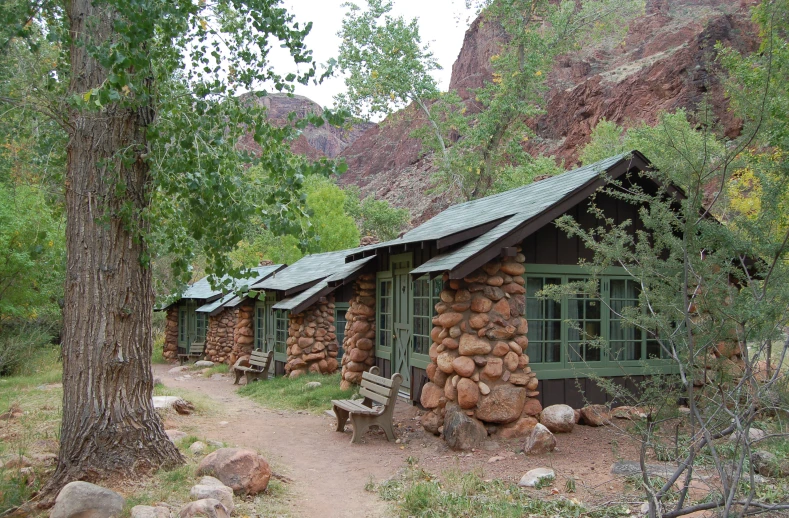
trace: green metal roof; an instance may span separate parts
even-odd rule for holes
[[[344,263],[331,275],[322,280],[313,286],[295,295],[282,300],[275,304],[272,308],[288,310],[297,313],[299,313],[316,302],[320,297],[333,292],[340,282],[352,276],[362,268],[366,264],[376,256],[371,256],[349,263]]]
[[[293,264],[260,282],[250,286],[254,289],[277,291],[286,291],[322,280],[342,270],[347,264],[345,260],[347,256],[363,249],[357,248],[346,250],[308,255]]]
[[[397,239],[367,247],[365,251],[417,242],[437,240],[481,225],[517,215],[528,214],[536,214],[542,210],[558,202],[596,176],[614,166],[631,155],[629,151],[583,167],[524,186],[501,193],[452,206]]]
[[[223,294],[224,289],[214,289],[210,286],[208,275],[189,286],[181,295],[181,299],[192,299],[205,300],[214,298]],[[252,277],[239,279],[234,281],[232,290],[235,291],[251,285],[258,282],[279,270],[286,265],[278,264],[251,268],[250,271],[254,274]],[[230,277],[226,275],[221,278],[222,282]]]

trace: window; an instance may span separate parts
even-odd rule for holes
[[[180,307],[179,309],[178,338],[178,342],[185,343],[187,339],[187,311],[185,307]]]
[[[286,343],[288,336],[288,310],[274,310],[275,331],[274,336],[274,352],[285,354],[287,347]]]
[[[530,265],[530,270],[526,276],[526,317],[528,324],[528,346],[526,352],[535,371],[545,379],[555,379],[592,372],[606,376],[620,376],[624,374],[640,374],[644,372],[644,361],[659,360],[650,365],[650,369],[657,368],[665,372],[673,372],[671,364],[659,361],[667,359],[658,342],[647,333],[628,323],[628,308],[636,307],[639,303],[640,285],[632,279],[618,273],[613,268],[601,277],[599,283],[599,298],[580,293],[567,295],[558,300],[536,298],[536,294],[549,285],[558,285],[589,280],[579,274],[581,270],[577,267],[553,265]]]
[[[436,315],[435,306],[440,300],[440,294],[443,288],[443,283],[441,279],[437,278],[430,281],[429,277],[425,276],[414,281],[413,290],[413,349],[415,353],[427,355],[432,341],[430,335],[432,328],[432,318]]]
[[[264,303],[258,302],[255,307],[254,330],[254,346],[257,351],[265,351],[265,318],[266,314],[265,313],[266,309]]]
[[[392,347],[393,325],[393,315],[392,317],[393,304],[392,289],[393,283],[392,279],[378,279],[378,288],[377,292],[379,296],[378,313],[378,345],[388,347]]]
[[[574,362],[595,362],[601,360],[601,349],[591,342],[601,337],[601,302],[592,298],[588,295],[578,293],[567,298],[568,320],[576,324],[568,325],[568,360]],[[582,282],[586,280],[581,278],[570,278],[568,282]]]
[[[346,316],[349,306],[347,303],[336,303],[335,306],[334,316],[335,320],[334,324],[336,337],[338,345],[338,351],[337,360],[340,361],[343,355],[344,351],[343,345],[346,325],[347,323]]]
[[[196,331],[195,342],[205,342],[206,338],[207,322],[207,314],[203,312],[196,312]]]
[[[623,310],[628,307],[633,307],[638,304],[639,288],[634,281],[626,279],[611,279],[609,293],[610,301],[609,334],[609,352],[611,361],[642,360],[642,345],[641,330],[632,326],[628,326],[623,318]]]
[[[536,293],[543,289],[546,285],[561,284],[561,278],[549,277],[528,277],[526,288],[526,317],[529,325],[527,337],[529,341],[527,352],[531,362],[535,363],[548,362],[561,362],[561,351],[562,305],[560,301],[548,300],[541,300],[535,297]]]

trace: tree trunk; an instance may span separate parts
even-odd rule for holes
[[[66,241],[68,262],[65,292],[63,343],[63,415],[58,467],[44,490],[44,503],[49,503],[63,485],[75,479],[93,481],[109,477],[134,477],[156,469],[180,464],[184,460],[168,437],[152,405],[151,322],[153,298],[151,269],[142,261],[147,248],[142,237],[147,227],[142,214],[150,199],[150,169],[140,156],[146,149],[145,127],[152,121],[152,105],[132,108],[111,104],[96,112],[72,108],[69,114],[70,138],[67,150],[66,206],[67,212]],[[116,14],[107,4],[83,0],[71,0],[69,7],[72,73],[69,94],[80,96],[105,82],[108,71],[89,55],[80,39],[96,44],[113,39],[112,22]],[[132,160],[122,162],[118,154],[122,152]]]

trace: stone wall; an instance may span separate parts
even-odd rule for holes
[[[163,355],[165,359],[172,361],[177,361],[178,325],[178,306],[174,305],[167,309]]]
[[[362,274],[356,281],[354,285],[354,296],[350,302],[349,309],[346,314],[346,325],[343,345],[344,353],[342,360],[342,375],[341,388],[348,389],[353,384],[361,383],[362,372],[374,365],[375,359],[374,353],[375,327],[375,305],[376,301],[375,286],[375,278],[373,274]]]
[[[289,377],[294,378],[309,372],[328,374],[334,373],[338,368],[338,346],[334,321],[334,296],[330,294],[329,298],[323,298],[303,312],[295,315],[289,313],[289,324],[287,344],[287,350],[288,358],[285,367],[285,372]]]
[[[208,321],[208,326],[206,338],[206,358],[216,363],[234,363],[235,359],[230,360],[233,356],[235,329],[237,318],[237,312],[236,308],[225,308],[217,316],[209,316]]]
[[[233,331],[233,343],[232,350],[228,358],[230,363],[234,363],[239,358],[249,358],[254,347],[254,328],[253,324],[254,308],[254,300],[247,299],[236,307],[234,311],[235,321]]]
[[[435,434],[443,423],[447,404],[457,404],[469,416],[482,422],[490,431],[516,429],[526,432],[527,425],[536,423],[532,416],[538,380],[529,367],[529,359],[526,353],[528,324],[525,318],[524,257],[518,248],[517,257],[492,261],[463,279],[449,281],[441,294],[441,301],[436,306],[437,316],[433,319],[432,344],[430,351],[431,363],[426,370],[430,380],[422,390],[421,403],[429,412],[422,417],[424,427]]]

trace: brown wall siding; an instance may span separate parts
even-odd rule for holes
[[[568,378],[562,379],[540,380],[537,389],[540,393],[537,397],[544,408],[556,404],[566,404],[578,410],[587,404],[610,404],[614,407],[621,406],[624,402],[618,402],[603,390],[592,378]],[[645,380],[645,376],[632,376],[628,377],[618,377],[608,378],[615,383],[625,386],[631,393],[638,394],[638,384]]]

